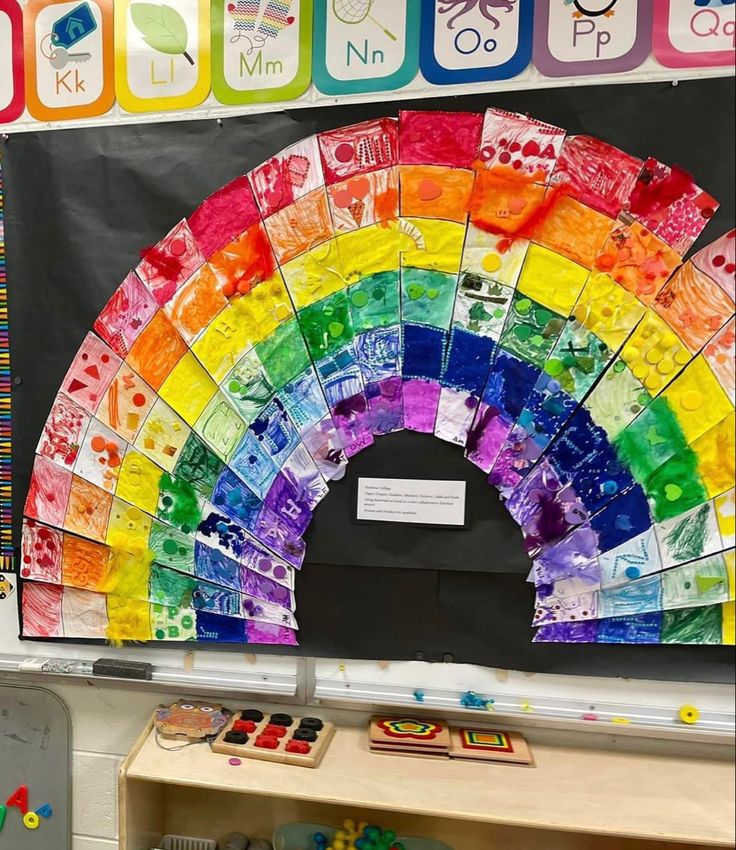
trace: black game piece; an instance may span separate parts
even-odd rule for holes
[[[231,730],[232,731],[227,732],[224,739],[226,743],[236,744],[239,745],[245,745],[248,741],[248,734],[244,732],[235,731]]]
[[[269,722],[273,725],[282,726],[287,728],[293,725],[293,719],[290,715],[283,713],[276,713],[271,715]]]
[[[248,709],[241,712],[241,720],[248,721],[248,720],[252,721],[256,723],[260,723],[264,718],[264,713],[257,709]]]
[[[310,729],[319,732],[324,728],[324,724],[322,720],[318,718],[312,717],[306,717],[301,720],[300,724],[300,728]]]
[[[317,741],[318,734],[315,730],[300,726],[293,734],[293,739],[298,741],[313,742]]]

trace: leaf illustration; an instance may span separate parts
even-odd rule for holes
[[[185,20],[176,10],[169,6],[146,3],[133,3],[130,8],[132,21],[143,37],[145,42],[153,49],[169,55],[183,55],[192,66],[195,62],[187,52],[188,32]]]

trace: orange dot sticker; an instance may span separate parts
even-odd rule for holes
[[[98,435],[93,437],[90,444],[93,451],[99,453],[105,450],[106,444],[106,439],[102,436]]]

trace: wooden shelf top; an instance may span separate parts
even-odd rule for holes
[[[461,761],[442,761],[369,753],[367,729],[339,728],[321,766],[316,770],[245,759],[240,766],[230,766],[227,756],[212,753],[206,743],[171,752],[160,749],[152,731],[128,760],[127,775],[129,779],[288,798],[363,808],[526,827],[732,847],[735,839],[735,777],[733,763],[727,760],[556,746],[536,742],[532,747],[537,767]]]

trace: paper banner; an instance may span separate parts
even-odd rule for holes
[[[653,0],[537,0],[534,33],[534,64],[539,71],[550,77],[616,73],[629,71],[640,66],[649,55]]]
[[[0,0],[0,123],[12,122],[22,113],[24,106],[23,51],[23,28],[22,11],[16,0]]]
[[[423,75],[431,83],[439,85],[508,79],[521,73],[531,61],[534,0],[497,0],[492,4],[485,2],[466,2],[462,3],[439,0],[441,2],[424,4],[421,26],[420,64]]]
[[[411,82],[418,70],[420,0],[320,0],[315,0],[314,78],[317,88],[325,94],[334,95],[399,89]]]
[[[670,68],[725,66],[734,65],[736,42],[736,7],[732,0],[664,0],[659,0],[655,5],[653,40],[653,53],[660,63]]]
[[[231,105],[296,99],[306,91],[311,79],[311,52],[313,5],[307,0],[212,0],[213,54],[213,92],[221,103]]]
[[[81,3],[55,0],[32,0],[25,9],[24,20],[26,83],[26,97],[28,109],[35,119],[42,121],[86,118],[104,114],[112,107],[114,100],[113,65],[113,0],[85,0]]]
[[[194,108],[208,96],[210,88],[209,3],[205,0],[178,0],[175,4],[139,2],[135,0],[115,0],[115,59],[117,96],[121,107],[129,112],[145,112]]]

